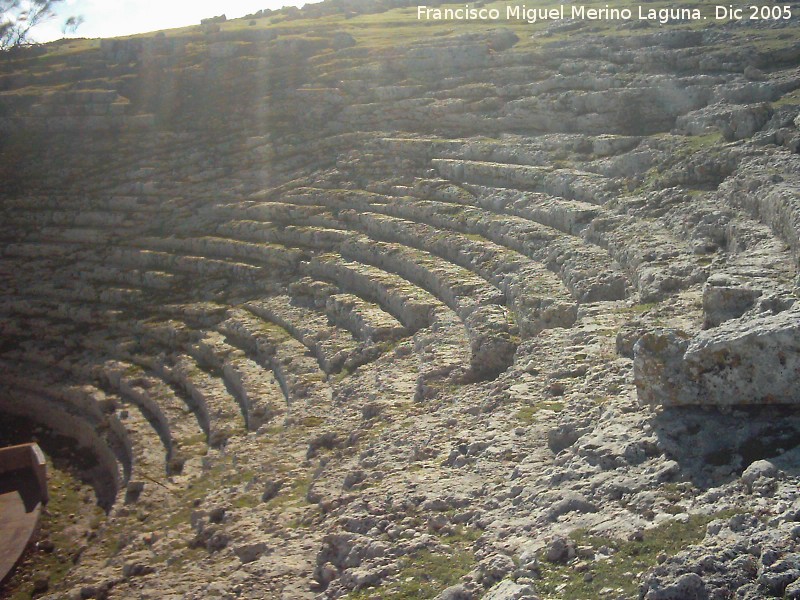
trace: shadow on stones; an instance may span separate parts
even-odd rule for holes
[[[107,511],[112,507],[115,497],[114,487],[99,467],[99,463],[95,455],[88,449],[79,445],[77,441],[59,434],[47,427],[28,418],[0,413],[0,447],[32,442],[36,442],[51,460],[55,468],[68,471],[74,478],[93,487],[98,505]]]
[[[800,475],[800,410],[792,406],[765,406],[742,407],[731,410],[708,407],[674,407],[664,409],[654,417],[652,424],[667,457],[677,462],[680,467],[674,478],[689,481],[702,490],[721,485],[738,478],[752,462],[763,459],[772,460],[781,469],[791,475]]]

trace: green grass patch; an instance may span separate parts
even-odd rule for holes
[[[773,102],[773,106],[777,106],[796,105],[800,104],[800,89],[798,89],[784,95],[779,99],[777,101]]]
[[[51,500],[42,512],[38,541],[52,543],[53,551],[29,550],[12,576],[0,590],[0,597],[16,600],[27,600],[36,597],[33,592],[33,576],[38,573],[45,575],[48,579],[52,591],[73,566],[80,540],[75,526],[78,521],[84,521],[87,528],[94,530],[101,526],[106,517],[102,509],[95,505],[87,506],[86,495],[88,488],[77,481],[68,471],[55,468],[48,458],[48,488]]]
[[[720,131],[714,131],[706,134],[690,136],[686,136],[684,139],[685,141],[684,148],[691,152],[695,152],[702,149],[715,147],[725,142]]]
[[[604,545],[615,552],[609,557],[590,562],[591,581],[586,581],[584,572],[577,572],[572,564],[560,565],[549,563],[542,556],[542,579],[537,582],[537,589],[543,600],[581,600],[605,597],[600,591],[605,588],[617,590],[612,596],[638,597],[639,577],[630,575],[640,573],[656,565],[658,555],[662,553],[671,556],[691,545],[700,542],[705,536],[707,524],[716,519],[731,517],[740,511],[731,510],[708,515],[691,515],[685,523],[675,520],[645,531],[643,541],[630,541],[590,535],[586,530],[577,530],[570,535],[578,546],[589,546],[596,552]]]
[[[641,303],[633,306],[628,309],[632,314],[640,315],[653,309],[657,307],[659,303]]]
[[[519,410],[515,416],[516,419],[522,423],[529,425],[536,421],[536,415],[542,410],[549,410],[555,412],[560,412],[566,407],[563,401],[542,401],[535,404],[525,405]]]
[[[376,597],[386,600],[416,600],[433,598],[446,588],[459,582],[460,578],[471,570],[476,560],[472,548],[475,541],[482,535],[480,531],[467,528],[458,528],[455,532],[442,536],[441,540],[451,548],[451,553],[435,553],[429,550],[421,550],[399,560],[399,572],[389,581],[377,588],[369,588],[350,593],[344,597],[348,600],[365,600]]]

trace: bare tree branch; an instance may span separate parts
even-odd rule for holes
[[[33,43],[30,34],[36,26],[56,15],[56,8],[64,0],[0,0],[0,51]],[[82,23],[82,18],[71,17],[65,25],[65,30],[73,31]]]

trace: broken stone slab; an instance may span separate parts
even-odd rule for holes
[[[690,135],[703,135],[716,129],[722,132],[726,139],[733,140],[744,139],[750,137],[764,126],[772,116],[773,112],[771,106],[765,103],[756,105],[733,105],[722,103],[711,105],[681,116],[676,119],[676,131]]]
[[[676,330],[658,330],[646,334],[634,345],[634,380],[640,402],[665,406],[698,405],[800,404],[800,388],[796,384],[800,374],[800,306],[774,315],[768,315],[750,319],[737,319],[728,321],[716,328],[704,331],[692,338],[686,333]]]
[[[713,276],[708,279],[703,291],[704,328],[715,327],[726,321],[740,317],[752,307],[758,297],[762,295],[762,291],[740,283],[729,278],[717,276]]]
[[[241,562],[245,564],[258,560],[268,549],[267,543],[259,542],[255,543],[244,544],[234,547],[234,552]]]
[[[500,582],[491,588],[483,598],[486,600],[538,600],[538,596],[534,592],[532,587],[527,585],[521,585],[510,580],[511,579],[507,579]]]

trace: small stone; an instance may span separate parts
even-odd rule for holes
[[[206,547],[209,552],[216,552],[223,549],[228,545],[229,541],[229,536],[222,532],[216,532],[207,540]]]
[[[209,522],[218,524],[222,522],[224,518],[227,510],[223,507],[216,507],[209,512]]]
[[[744,471],[741,476],[741,481],[752,490],[753,484],[760,478],[764,478],[771,479],[777,476],[778,470],[772,462],[765,460],[757,460],[750,464]]]
[[[355,486],[363,482],[367,477],[366,473],[362,470],[354,470],[347,473],[344,480],[343,485],[344,490],[350,490]]]
[[[34,575],[32,592],[35,594],[42,594],[49,589],[49,578],[47,574],[41,573]]]
[[[128,578],[140,576],[148,574],[154,572],[154,568],[152,566],[141,563],[126,563],[123,567],[122,573],[124,578]]]
[[[466,589],[463,584],[456,584],[445,589],[435,597],[435,600],[472,600],[475,596]]]
[[[571,542],[561,537],[557,537],[550,542],[547,547],[545,557],[547,561],[554,563],[564,563],[575,554],[574,548]]]
[[[758,68],[751,66],[746,66],[743,72],[744,77],[750,81],[763,81],[767,79],[766,74]]]
[[[267,549],[267,544],[263,542],[246,544],[235,547],[234,552],[241,562],[245,564],[255,561],[265,553]]]
[[[800,600],[800,580],[791,583],[787,586],[784,592],[784,598],[788,600]]]
[[[139,498],[141,494],[144,489],[144,482],[138,481],[130,481],[126,487],[125,502],[127,504],[135,503]]]
[[[700,576],[694,573],[689,573],[680,577],[674,584],[658,589],[652,589],[645,594],[644,600],[705,600],[709,597],[705,584]]]
[[[532,588],[528,585],[524,585],[506,579],[496,584],[483,596],[483,600],[537,600],[538,598],[534,593]]]
[[[498,581],[514,570],[515,565],[511,557],[500,554],[496,554],[480,562],[480,568],[484,577],[494,581]]]
[[[644,540],[644,534],[642,530],[638,529],[637,530],[633,532],[628,536],[628,540],[631,541],[635,541],[640,542]]]
[[[262,502],[267,502],[275,498],[278,494],[283,485],[283,481],[272,481],[267,483],[261,498]]]

